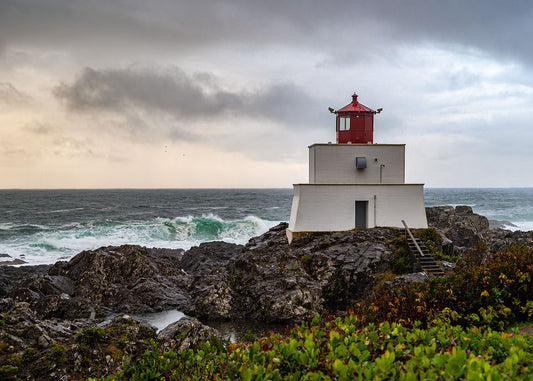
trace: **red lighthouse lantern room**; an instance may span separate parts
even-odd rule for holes
[[[359,103],[357,99],[358,95],[354,93],[352,96],[352,102],[346,106],[336,111],[336,140],[338,144],[348,144],[352,143],[367,144],[373,143],[373,118],[375,113],[377,112]]]

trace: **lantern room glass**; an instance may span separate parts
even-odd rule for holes
[[[341,131],[345,131],[350,130],[350,118],[348,117],[340,117],[339,120],[339,125],[340,123],[339,130]]]

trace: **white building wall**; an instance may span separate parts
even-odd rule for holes
[[[315,144],[309,147],[309,184],[330,183],[385,184],[400,184],[405,182],[405,144]],[[367,169],[356,169],[356,157],[366,157]]]
[[[405,220],[410,228],[427,228],[427,222],[424,203],[423,184],[328,184],[295,184],[293,201],[288,231],[293,232],[334,231],[350,230],[355,228],[355,201],[368,201],[367,220],[367,227],[392,227],[403,228],[401,220]]]

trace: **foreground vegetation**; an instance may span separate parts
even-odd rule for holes
[[[472,326],[502,330],[514,323],[530,320],[533,316],[533,249],[521,246],[514,246],[496,255],[488,261],[480,263],[480,250],[473,250],[463,259],[458,262],[454,273],[446,277],[436,278],[425,282],[409,283],[396,288],[383,287],[376,291],[375,295],[371,300],[354,304],[352,313],[360,317],[361,324],[378,323],[386,321],[399,323],[409,327],[416,321],[421,322],[424,327],[429,325],[433,319],[439,318],[466,327]]]
[[[286,335],[275,334],[246,343],[207,343],[193,350],[161,353],[153,342],[153,348],[139,357],[126,362],[110,379],[119,380],[240,379],[246,380],[281,379],[295,380],[352,379],[398,379],[402,380],[435,379],[498,380],[533,379],[533,340],[532,336],[501,332],[512,323],[531,320],[533,316],[533,250],[522,247],[514,247],[482,264],[477,260],[475,252],[459,263],[454,275],[420,283],[411,283],[395,289],[384,287],[377,291],[373,299],[355,304],[352,311],[341,317],[327,319],[316,315],[312,322],[295,327]]]
[[[145,353],[141,359],[126,363],[121,371],[112,376],[112,380],[132,380],[217,379],[222,378],[250,380],[277,379],[299,380],[366,379],[399,379],[403,380],[432,379],[503,380],[530,379],[533,368],[533,338],[529,336],[514,335],[488,330],[484,331],[476,327],[466,329],[436,320],[434,326],[424,329],[417,327],[407,328],[395,323],[371,324],[361,330],[357,328],[357,317],[351,315],[322,324],[318,316],[310,323],[295,327],[286,338],[275,335],[257,340],[252,343],[230,344],[224,349],[217,348],[208,342],[201,348],[176,353],[170,352],[161,353],[156,349]]]

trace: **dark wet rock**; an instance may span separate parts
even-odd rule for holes
[[[209,340],[212,343],[220,343],[222,338],[221,334],[215,329],[203,324],[196,318],[184,317],[168,326],[159,332],[157,339],[161,345],[163,351],[171,349],[176,352],[176,351],[195,348],[200,344]]]
[[[226,265],[230,259],[243,252],[243,246],[235,244],[219,241],[201,243],[200,245],[192,248],[185,253],[181,261],[181,267],[188,275],[206,275]]]
[[[185,312],[195,316],[204,317],[211,319],[216,319],[227,320],[235,317],[235,312],[233,306],[233,299],[236,295],[235,291],[230,284],[226,267],[230,260],[243,252],[243,246],[224,242],[216,241],[202,244],[192,248],[184,254],[181,264],[183,269],[190,277],[190,284],[189,288],[190,302],[185,308]]]
[[[18,265],[27,264],[27,262],[23,260],[19,259],[10,259],[12,260],[8,260],[0,261],[0,266],[5,266]]]
[[[435,227],[443,239],[442,251],[444,255],[464,257],[468,256],[477,261],[481,262],[489,258],[494,254],[516,244],[533,248],[533,232],[513,231],[500,228],[504,226],[514,226],[508,221],[489,221],[486,217],[473,213],[472,208],[468,206],[458,206],[454,208],[450,206],[426,207],[426,211],[429,227]]]
[[[533,231],[511,231],[503,229],[494,229],[485,233],[484,235],[487,248],[490,253],[496,253],[502,251],[507,248],[513,245],[521,245],[533,248]]]
[[[266,248],[262,248],[246,251],[230,262],[227,268],[229,274],[230,284],[235,291],[232,304],[238,318],[245,318],[264,321],[296,321],[306,319],[311,315],[311,311],[318,311],[322,309],[322,302],[320,286],[307,273],[296,255],[286,251],[288,247],[280,253],[274,244]]]
[[[236,317],[240,317],[240,313],[237,313],[234,306],[236,302],[233,300],[239,298],[232,284],[225,268],[220,268],[207,275],[198,275],[193,277],[189,288],[190,304],[186,306],[184,312],[194,316],[201,317],[211,320],[229,320]]]
[[[423,282],[429,279],[430,279],[430,277],[427,273],[423,272],[417,272],[419,273],[402,274],[404,275],[397,276],[391,281],[385,282],[385,285],[392,288],[398,287],[404,284],[406,284],[414,282]]]
[[[261,236],[252,238],[240,254],[236,248],[225,267],[209,265],[213,270],[208,274],[201,274],[194,277],[190,287],[191,304],[188,313],[206,319],[249,319],[270,322],[298,321],[306,319],[326,307],[332,309],[345,308],[351,300],[367,295],[377,282],[374,274],[388,270],[393,254],[386,243],[397,236],[398,232],[393,229],[372,229],[348,232],[312,234],[297,238],[289,245],[285,234],[286,222],[276,226]],[[203,245],[202,252],[216,252],[217,243],[213,243],[213,249],[209,243]],[[204,265],[207,257],[203,256]]]
[[[86,379],[90,377],[104,377],[114,373],[127,356],[139,357],[145,350],[152,348],[149,340],[156,339],[155,329],[140,324],[130,318],[118,318],[95,325],[85,319],[68,320],[50,319],[41,319],[30,307],[28,303],[14,303],[10,309],[1,314],[0,335],[4,349],[0,353],[0,363],[4,366],[2,375],[7,377],[7,366],[15,366],[17,379]]]
[[[188,279],[179,268],[174,265],[172,261],[159,256],[152,256],[146,248],[130,245],[126,245],[119,247],[106,247],[91,251],[82,252],[68,262],[58,262],[51,267],[46,275],[28,280],[12,288],[7,295],[17,301],[26,301],[42,316],[46,318],[53,317],[71,319],[88,317],[92,315],[103,316],[113,312],[151,312],[174,308],[183,309],[188,302],[186,291]]]
[[[21,259],[15,259],[10,256],[10,255],[2,253],[0,253],[0,266],[20,265],[24,264],[28,263],[27,262]]]
[[[426,213],[429,227],[434,227],[445,235],[449,239],[453,242],[454,246],[471,247],[484,241],[482,233],[489,229],[489,222],[486,217],[473,213],[472,207],[463,205],[454,207],[450,206],[444,206],[430,207],[426,208]]]
[[[442,267],[445,272],[446,273],[447,273],[454,270],[456,268],[456,264],[451,262],[445,261],[441,261],[440,263]]]
[[[380,228],[363,230],[355,232],[334,233],[317,239],[301,247],[299,256],[300,260],[307,264],[307,268],[310,276],[318,281],[321,287],[325,305],[329,309],[343,309],[353,299],[366,297],[377,283],[376,274],[389,270],[393,254],[387,243],[399,235],[395,229],[388,229]]]
[[[246,246],[222,242],[204,243],[185,252],[168,249],[149,249],[138,246],[103,247],[96,250],[82,252],[67,262],[57,262],[43,275],[27,279],[10,288],[5,296],[14,302],[26,302],[42,318],[96,318],[114,313],[142,313],[176,309],[200,318],[224,320],[245,319],[269,322],[292,322],[304,320],[325,309],[345,309],[353,299],[366,297],[377,283],[375,275],[389,270],[393,254],[387,243],[399,235],[398,230],[381,228],[347,232],[311,234],[295,238],[289,246],[285,233],[287,223],[281,223],[261,236],[252,238]]]
[[[152,256],[167,260],[177,267],[181,267],[181,261],[185,250],[181,249],[157,248],[146,248],[148,254]]]
[[[455,248],[452,240],[451,240],[442,233],[443,232],[437,231],[442,240],[441,246],[441,250],[443,255],[451,257],[458,254]]]
[[[38,276],[44,274],[50,267],[50,265],[38,265],[36,266],[22,266],[18,267],[6,266],[0,266],[0,297],[6,296],[9,290],[16,284],[26,279],[34,276]]]

